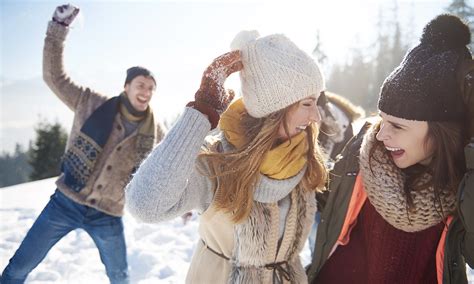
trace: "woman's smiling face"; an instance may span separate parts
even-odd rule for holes
[[[283,123],[279,127],[278,135],[279,139],[284,141],[290,138],[295,136],[305,130],[311,123],[315,122],[319,122],[321,118],[317,105],[319,94],[307,97],[297,102],[296,104],[292,105],[286,116],[285,122],[288,128],[288,135],[286,132]]]
[[[433,154],[433,147],[431,142],[427,140],[428,130],[428,123],[425,121],[420,121],[408,120],[389,115],[383,112],[379,112],[382,119],[379,132],[377,133],[376,138],[384,144],[386,150],[388,151],[397,167],[402,168],[406,168],[416,164],[428,165],[432,158]]]

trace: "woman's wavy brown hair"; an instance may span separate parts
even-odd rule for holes
[[[424,148],[431,144],[433,148],[433,158],[427,166],[415,165],[403,170],[407,177],[404,188],[404,192],[407,203],[407,211],[412,210],[414,206],[411,192],[421,190],[432,186],[434,190],[436,206],[434,208],[441,208],[440,216],[445,216],[440,199],[440,193],[443,191],[450,191],[455,193],[462,178],[465,171],[465,163],[464,148],[468,141],[467,124],[458,122],[438,122],[428,121],[428,132],[425,139]],[[373,147],[370,149],[369,160],[375,159],[373,155],[377,149],[386,151],[382,142],[377,140]],[[420,178],[426,173],[431,174],[431,179],[423,183]],[[380,129],[381,120],[374,125],[376,134]],[[393,159],[388,160],[393,164]]]
[[[264,155],[278,143],[278,132],[280,125],[284,122],[284,127],[287,134],[289,133],[286,118],[289,111],[298,104],[297,103],[262,118],[255,118],[245,113],[241,121],[248,141],[242,148],[226,153],[221,153],[214,148],[199,154],[198,159],[204,159],[209,166],[211,173],[210,177],[215,181],[215,192],[214,203],[217,209],[232,214],[232,221],[236,223],[244,221],[249,215],[252,208],[255,186],[259,183],[260,173],[260,167],[263,161]],[[313,123],[306,129],[308,141],[307,170],[297,188],[306,191],[323,191],[327,176],[327,171],[324,165],[323,157],[317,141],[318,127]]]

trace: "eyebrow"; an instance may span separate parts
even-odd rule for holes
[[[138,80],[137,83],[141,85],[145,85],[146,87],[147,83],[144,81]],[[153,87],[157,87],[155,86],[157,85],[153,84],[152,83]]]
[[[403,124],[401,124],[391,121],[387,120],[389,121],[386,121],[394,126],[400,127],[402,128],[406,128],[407,126]]]
[[[386,118],[386,121],[392,125],[395,126],[402,127],[406,128],[408,126],[406,125],[394,122],[390,120],[388,119],[390,118]],[[381,112],[379,110],[378,115],[378,116],[382,118],[383,119]]]

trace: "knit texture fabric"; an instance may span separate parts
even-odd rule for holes
[[[442,205],[442,209],[436,201],[433,187],[430,186],[421,190],[411,191],[411,195],[413,199],[414,208],[407,213],[407,202],[403,190],[405,179],[403,172],[395,165],[390,160],[390,158],[386,152],[379,149],[374,151],[373,157],[370,161],[372,168],[369,164],[369,153],[376,140],[376,134],[373,127],[366,132],[361,148],[360,159],[360,173],[362,174],[364,185],[368,198],[381,216],[389,223],[396,228],[408,232],[417,232],[428,228],[440,222],[448,215],[452,214],[455,210],[456,206],[455,193],[448,191],[441,191],[439,195],[439,200]],[[421,182],[425,182],[431,178],[427,173]]]
[[[308,145],[308,140],[306,132],[301,132],[293,137],[270,150],[264,156],[260,168],[261,173],[271,178],[279,180],[287,179],[296,175],[307,165]],[[248,141],[241,123],[242,117],[245,113],[245,108],[241,98],[231,104],[228,108],[222,115],[219,124],[219,126],[227,141],[231,143],[235,148],[240,149],[246,145]]]
[[[141,165],[130,182],[127,186],[126,195],[128,210],[137,218],[146,222],[158,222],[168,220],[194,209],[203,212],[207,209],[213,198],[213,184],[210,178],[206,175],[208,171],[206,165],[196,159],[210,127],[209,123],[205,116],[197,110],[191,108],[187,108],[162,142],[146,159]],[[286,197],[296,186],[301,180],[307,168],[303,168],[296,176],[283,180],[275,180],[262,175],[255,187],[254,200],[264,203],[275,203]],[[225,152],[233,150],[233,146],[224,139],[223,135],[218,135],[218,139],[222,139],[222,147]],[[168,174],[172,170],[172,175]]]
[[[135,66],[130,68],[128,68],[126,73],[127,73],[124,85],[125,86],[126,84],[130,84],[133,79],[139,76],[143,76],[147,78],[151,78],[156,86],[156,82],[154,74],[149,70],[143,67],[139,66]]]
[[[76,137],[74,137],[72,144],[68,149],[64,155],[61,167],[61,171],[64,175],[64,181],[67,186],[74,191],[78,192],[82,190],[90,178],[97,160],[100,155],[105,145],[112,130],[115,117],[117,113],[120,100],[119,95],[108,100],[96,109],[87,119]]]
[[[325,87],[324,78],[316,61],[299,48],[283,34],[276,34],[259,38],[257,31],[241,31],[235,38],[231,45],[231,50],[240,50],[243,68],[240,72],[241,85],[243,100],[248,113],[252,116],[258,118],[266,116],[311,95],[318,95]]]
[[[357,223],[351,233],[350,242],[344,246],[339,246],[325,264],[313,283],[402,283],[407,284],[430,283],[436,283],[436,250],[444,224],[441,222],[425,230],[413,233],[405,232],[397,229],[385,221],[370,202],[366,201],[357,219]]]
[[[472,57],[466,45],[470,42],[470,35],[469,28],[457,17],[450,15],[440,15],[425,26],[420,43],[408,52],[401,63],[385,80],[381,89],[378,107],[381,111],[396,117],[410,120],[427,121],[456,121],[464,119],[466,108],[462,100],[461,88],[457,78],[457,71],[459,63],[465,59]]]
[[[209,177],[208,168],[203,160],[196,158],[200,151],[213,145],[211,136],[205,140],[210,128],[210,123],[203,114],[193,108],[187,108],[164,139],[143,162],[126,189],[127,210],[135,217],[146,222],[157,222],[172,219],[193,209],[204,213],[201,217],[200,234],[204,241],[214,249],[232,258],[234,269],[232,275],[225,275],[225,281],[221,281],[216,275],[221,275],[223,270],[213,270],[217,261],[221,263],[220,269],[230,263],[205,249],[211,256],[211,261],[198,260],[206,254],[198,249],[193,257],[188,277],[196,281],[191,283],[278,283],[272,279],[281,273],[276,268],[255,267],[255,262],[264,260],[263,265],[284,262],[285,268],[291,276],[292,283],[306,283],[306,276],[298,255],[303,248],[316,210],[315,192],[304,192],[298,185],[304,176],[305,168],[296,176],[283,180],[277,180],[262,176],[255,188],[254,203],[258,203],[252,212],[251,219],[235,227],[235,231],[239,236],[227,250],[223,250],[210,238],[202,234],[203,220],[210,222],[209,230],[220,232],[218,240],[222,240],[222,235],[230,232],[221,228],[229,222],[211,214],[214,184]],[[225,152],[235,149],[226,141],[222,133],[217,133],[217,142],[223,147],[217,147]],[[196,277],[212,278],[213,281],[198,281]],[[227,281],[227,277],[244,280],[240,282]],[[259,252],[262,258],[252,257]],[[193,268],[199,272],[193,274]],[[263,231],[271,233],[264,235]],[[262,226],[265,222],[267,227]]]
[[[128,112],[127,108],[123,106],[122,99],[124,95],[123,92],[121,95],[111,98],[94,111],[90,117],[85,122],[77,136],[72,140],[73,142],[64,155],[61,169],[64,174],[64,183],[76,192],[81,191],[90,178],[97,160],[101,153],[109,137],[112,130],[115,117],[118,111],[127,119],[134,122],[134,116]],[[139,127],[136,142],[136,152],[128,155],[135,155],[137,163],[143,160],[153,147],[155,138],[155,126],[153,114],[150,108],[143,112],[142,122]]]

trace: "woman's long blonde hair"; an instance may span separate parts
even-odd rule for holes
[[[215,192],[214,203],[217,209],[232,214],[232,221],[236,223],[241,222],[247,218],[252,208],[254,191],[260,176],[260,168],[265,154],[278,143],[278,131],[282,121],[287,135],[289,134],[286,118],[288,113],[293,107],[297,107],[297,103],[262,118],[255,118],[245,113],[242,118],[241,123],[248,141],[244,146],[231,152],[221,153],[211,147],[210,151],[202,152],[197,159],[203,159],[208,163],[211,173],[210,177],[215,180]],[[318,127],[312,122],[306,129],[308,141],[307,170],[297,188],[307,191],[322,191],[327,178],[327,173],[320,148],[317,143]]]

